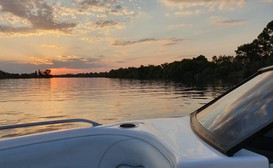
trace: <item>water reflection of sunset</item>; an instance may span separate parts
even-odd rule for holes
[[[50,120],[76,118],[81,118],[93,120],[105,124],[128,120],[145,119],[157,117],[168,117],[185,115],[195,110],[202,105],[207,102],[220,93],[219,89],[224,90],[218,87],[214,88],[209,87],[205,87],[200,90],[193,89],[180,84],[172,82],[156,81],[125,80],[101,78],[50,78],[48,79],[28,79],[6,80],[0,80],[0,125],[45,121]],[[20,130],[12,130],[12,134],[21,134]],[[50,130],[53,128],[42,127],[38,129]],[[33,132],[32,128],[28,132]],[[37,132],[36,127],[33,131]]]

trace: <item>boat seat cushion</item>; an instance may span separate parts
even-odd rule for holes
[[[33,142],[23,145],[16,146],[16,141],[14,142],[15,146],[0,150],[0,167],[17,168],[70,168],[128,168],[132,167],[139,168],[145,167],[146,168],[157,168],[161,167],[168,168],[172,167],[169,161],[160,151],[150,144],[142,140],[125,136],[105,135],[91,135],[93,136],[88,136],[68,138],[49,141],[46,141],[42,139],[38,142]]]
[[[128,139],[130,140],[121,141],[115,144],[108,149],[104,155],[101,161],[99,168],[109,168],[113,167],[118,168],[159,168],[159,167],[166,168],[172,168],[172,164],[171,163],[160,151],[150,144],[147,143],[141,140],[135,139]]]

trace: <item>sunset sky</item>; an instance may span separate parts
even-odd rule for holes
[[[273,0],[147,0],[0,0],[0,70],[13,73],[30,73],[40,69],[51,69],[54,74],[88,72],[100,72],[118,68],[151,64],[156,65],[168,62],[178,61],[184,58],[191,58],[203,54],[209,59],[215,55],[234,55],[238,46],[252,41],[273,18]]]

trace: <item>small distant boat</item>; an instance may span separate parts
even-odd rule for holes
[[[253,76],[196,111],[189,116],[177,118],[170,118],[154,119],[126,122],[109,125],[101,125],[93,121],[81,119],[60,120],[44,122],[30,123],[16,125],[2,126],[0,130],[51,124],[73,122],[86,122],[92,124],[92,127],[74,129],[43,133],[7,139],[0,141],[0,168],[7,168],[116,168],[221,168],[266,168],[273,167],[273,66],[261,69]]]

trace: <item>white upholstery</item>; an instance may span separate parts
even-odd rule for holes
[[[73,138],[69,138],[50,141],[42,142],[0,150],[0,167],[3,168],[76,168],[115,168],[119,166],[122,168],[133,166],[133,167],[142,166],[146,168],[171,168],[171,165],[161,152],[150,144],[138,139],[125,136],[109,135],[94,135],[90,136],[86,136]]]
[[[114,143],[124,139],[123,137],[111,136],[92,136],[90,137],[82,137],[66,139],[61,140],[57,140],[50,142],[44,142],[5,150],[0,152],[0,165],[9,168],[66,168],[89,168],[96,167],[99,163],[100,159],[105,151]]]
[[[140,140],[134,139],[129,139],[127,140],[121,141],[115,144],[108,149],[103,157],[99,166],[99,168],[107,168],[116,167],[123,168],[131,166],[132,167],[158,168],[171,168],[171,164],[163,154],[159,152],[156,148],[149,144]]]

